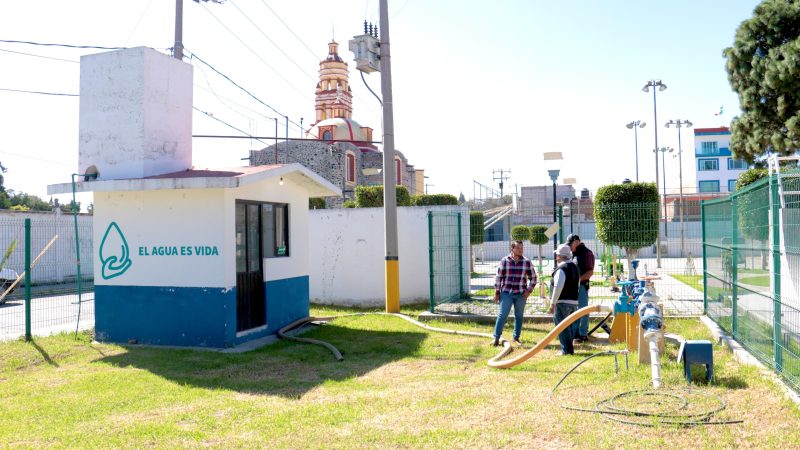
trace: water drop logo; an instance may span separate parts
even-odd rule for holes
[[[102,278],[106,280],[122,275],[129,269],[133,262],[129,259],[130,253],[125,237],[116,222],[111,222],[108,227],[102,239],[100,247],[100,259],[102,263]]]

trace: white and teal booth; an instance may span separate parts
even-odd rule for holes
[[[77,182],[49,185],[48,193],[93,192],[94,213],[93,230],[95,336],[100,341],[181,346],[230,347],[275,333],[280,328],[309,314],[309,198],[341,195],[340,189],[300,164],[237,167],[224,169],[198,169],[192,166],[192,66],[148,48],[140,47],[81,57],[79,168]]]
[[[210,170],[191,170],[138,179],[77,182],[76,191],[90,190],[94,191],[94,299],[96,338],[100,341],[162,345],[213,347],[229,347],[274,333],[280,328],[309,314],[309,198],[338,194],[338,189],[300,164]]]

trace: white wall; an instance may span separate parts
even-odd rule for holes
[[[138,178],[188,169],[191,165],[192,66],[149,48],[139,47],[83,56],[80,65],[79,160],[79,172],[83,173],[92,165],[99,170],[98,180]]]
[[[58,238],[32,270],[33,284],[52,283],[60,283],[74,280],[77,273],[74,224],[72,215],[56,212],[26,213],[3,210],[0,214],[0,259],[16,239],[17,242],[14,250],[10,255],[5,267],[12,269],[22,274],[24,268],[24,250],[25,246],[24,219],[31,218],[31,260],[35,258],[56,234]],[[92,216],[78,215],[78,221],[82,267],[81,272],[84,280],[92,278]]]
[[[235,248],[231,237],[226,236],[225,219],[233,217],[233,212],[228,213],[223,207],[223,189],[198,189],[194,190],[167,190],[94,193],[94,237],[95,249],[93,253],[96,285],[106,285],[188,287],[231,287],[235,285],[235,273],[231,268],[234,262]],[[115,222],[125,237],[130,253],[131,267],[122,274],[105,280],[101,275],[103,264],[100,258],[101,242],[111,222]],[[154,247],[177,248],[179,255],[159,255],[152,251]],[[194,247],[217,249],[218,255],[198,255]],[[192,254],[180,254],[182,247],[189,247]]]
[[[310,295],[313,302],[331,304],[369,306],[385,304],[385,249],[383,208],[356,208],[313,210],[309,212],[310,240]],[[462,211],[462,233],[464,245],[464,269],[467,284],[469,277],[469,216],[466,208],[444,206],[440,207],[398,207],[398,248],[400,268],[400,291],[401,303],[428,301],[430,290],[428,227],[428,211]]]

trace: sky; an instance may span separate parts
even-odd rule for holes
[[[562,152],[561,178],[576,178],[576,189],[591,189],[636,176],[634,133],[624,125],[636,119],[648,124],[638,132],[640,181],[655,181],[654,139],[657,128],[659,146],[678,148],[678,130],[663,126],[670,119],[688,119],[697,127],[727,126],[739,112],[738,97],[729,86],[722,49],[732,45],[738,24],[751,16],[757,0],[654,1],[650,0],[564,1],[520,0],[477,1],[473,0],[389,0],[389,10],[395,145],[417,169],[425,169],[428,193],[476,194],[474,181],[497,189],[496,170],[511,171],[504,189],[550,184],[542,153]],[[381,132],[381,109],[356,72],[346,41],[362,32],[363,21],[378,23],[378,0],[228,0],[221,4],[184,1],[184,46],[275,110],[269,109],[199,62],[186,57],[194,67],[194,106],[213,115],[193,114],[193,134],[275,136],[275,111],[290,118],[289,137],[300,137],[300,117],[306,129],[314,120],[314,93],[319,67],[331,38],[340,43],[339,54],[349,63],[355,121]],[[79,56],[106,51],[0,42],[0,161],[6,168],[5,187],[49,199],[46,186],[69,181],[78,164],[78,97],[11,92],[21,90],[71,94],[79,93]],[[108,47],[147,46],[169,54],[174,41],[175,2],[171,0],[79,0],[28,0],[11,4],[0,17],[0,40]],[[194,167],[227,167],[243,165],[250,149],[262,148],[273,140],[193,138]],[[693,132],[681,128],[683,186],[695,186]],[[665,169],[668,190],[679,188],[679,158],[668,154]],[[656,95],[658,125],[654,127],[653,94],[641,92],[646,81],[656,79],[668,86]],[[380,92],[379,73],[364,76],[374,91]],[[88,205],[92,194],[80,194],[78,200]],[[285,123],[280,119],[279,137],[285,137]],[[53,196],[67,202],[69,195]]]

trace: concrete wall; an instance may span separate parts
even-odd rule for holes
[[[310,210],[310,297],[313,302],[344,305],[376,306],[385,304],[385,252],[383,208],[357,208],[351,209]],[[401,303],[428,302],[430,288],[428,228],[428,211],[462,211],[462,234],[465,250],[463,254],[465,277],[469,280],[469,221],[467,208],[448,206],[429,207],[398,207],[398,235],[400,270],[400,289]]]
[[[127,49],[83,56],[80,63],[79,172],[84,173],[93,165],[99,172],[98,180],[109,179],[138,178],[183,170],[191,168],[192,66],[149,48],[138,47]]]
[[[5,266],[20,273],[24,271],[24,222],[26,218],[31,218],[31,260],[35,258],[56,234],[58,239],[41,258],[32,272],[32,284],[45,284],[71,282],[75,280],[77,273],[74,224],[72,215],[61,214],[60,212],[14,212],[3,209],[0,213],[0,259],[16,239],[16,245]],[[82,268],[81,266],[82,278],[85,280],[93,278],[93,239],[92,235],[93,217],[88,215],[78,215],[78,223]]]

